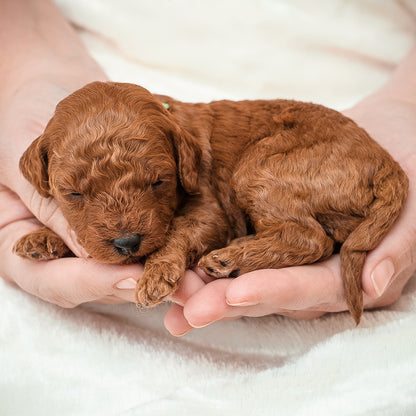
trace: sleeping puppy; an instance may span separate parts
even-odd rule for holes
[[[407,196],[408,180],[401,168],[366,132],[340,113],[318,105],[287,100],[219,101],[206,104],[183,103],[166,96],[153,95],[142,87],[131,84],[94,82],[75,92],[59,103],[43,134],[27,149],[20,162],[21,171],[43,197],[54,197],[85,250],[97,261],[122,264],[145,261],[144,275],[137,282],[137,303],[146,306],[155,305],[175,291],[186,269],[197,264],[208,274],[215,277],[235,277],[255,269],[278,268],[316,262],[328,258],[340,247],[342,274],[348,308],[358,325],[363,311],[361,276],[367,252],[376,247],[399,215]],[[16,242],[15,252],[24,257],[41,260],[71,255],[61,238],[45,226]]]

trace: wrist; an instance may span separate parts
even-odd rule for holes
[[[56,104],[66,96],[90,82],[98,80],[106,80],[105,74],[90,56],[74,30],[67,22],[54,3],[49,0],[3,0],[0,18],[0,43],[2,47],[2,62],[5,64],[0,67],[0,167],[1,182],[15,190],[23,182],[18,167],[20,156],[33,140],[41,134],[54,111]]]
[[[416,151],[416,97],[404,96],[397,93],[397,90],[382,89],[371,95],[359,102],[351,108],[345,111],[344,114],[354,120],[358,125],[366,130],[372,138],[388,151],[391,155],[402,167],[408,175],[415,171]]]
[[[388,81],[377,90],[352,107],[355,113],[355,108],[365,109],[375,103],[381,102],[401,105],[405,104],[411,107],[416,107],[416,47],[415,45],[404,58],[392,74]],[[345,111],[349,112],[350,110]]]

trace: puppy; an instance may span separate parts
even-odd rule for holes
[[[197,264],[208,274],[215,277],[235,277],[255,269],[278,268],[316,262],[328,258],[340,247],[342,275],[348,307],[357,325],[363,312],[361,276],[367,252],[377,246],[400,213],[407,197],[408,179],[400,167],[366,132],[340,113],[318,105],[287,100],[219,101],[208,104],[183,103],[166,96],[153,95],[142,87],[130,84],[94,82],[75,92],[59,103],[43,134],[33,142],[21,158],[20,167],[23,174],[43,197],[54,197],[83,246],[93,259],[108,263],[131,263],[145,260],[144,275],[137,281],[137,303],[147,306],[155,305],[175,291],[186,269]],[[14,249],[17,254],[27,258],[44,260],[71,255],[61,238],[48,228],[42,228],[18,240]]]

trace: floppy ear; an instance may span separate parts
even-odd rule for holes
[[[43,134],[34,141],[24,153],[20,160],[19,165],[21,171],[25,178],[34,186],[41,196],[46,197],[50,196],[49,190],[50,190],[49,184],[48,167],[48,157],[49,141]]]
[[[173,134],[173,142],[176,154],[179,178],[183,188],[189,194],[196,194],[200,193],[200,189],[199,185],[200,179],[200,175],[203,170],[205,164],[203,158],[203,151],[197,139],[192,135],[179,126],[175,126]]]

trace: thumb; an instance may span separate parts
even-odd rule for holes
[[[45,198],[40,195],[31,184],[25,181],[20,190],[19,195],[22,200],[28,208],[39,221],[59,235],[74,254],[78,257],[88,257],[88,253],[86,251],[79,243],[75,233],[70,227],[53,197]]]
[[[374,250],[369,253],[364,266],[362,283],[364,292],[374,299],[381,297],[392,284],[398,276],[406,272],[409,278],[416,267],[416,198],[413,192],[409,192],[409,198],[402,213],[396,222],[382,241]]]

